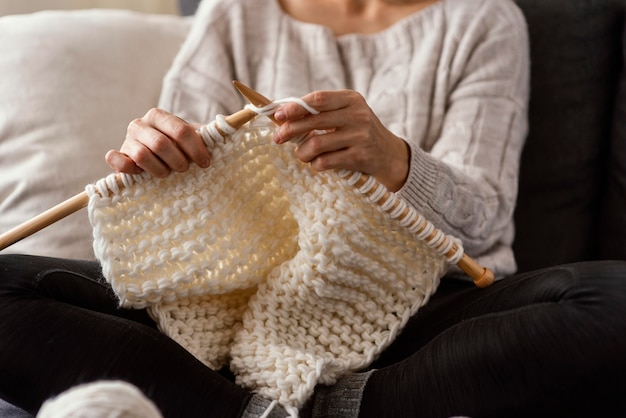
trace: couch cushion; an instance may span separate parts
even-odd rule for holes
[[[601,208],[606,187],[606,169],[614,99],[620,65],[620,39],[623,22],[624,1],[607,0],[572,2],[568,0],[517,0],[528,21],[531,49],[531,95],[529,115],[529,134],[522,158],[519,198],[515,216],[517,232],[514,245],[520,272],[554,264],[599,258],[597,238]]]
[[[189,24],[188,19],[171,15],[150,15],[118,10],[82,10],[78,11],[52,11],[1,17],[0,22],[0,117],[0,232],[4,232],[83,190],[86,185],[111,172],[104,160],[105,151],[121,146],[129,121],[140,116],[157,103],[164,75],[186,35]],[[91,231],[86,212],[82,211],[72,215],[8,248],[4,252],[21,252],[75,258],[92,258]]]

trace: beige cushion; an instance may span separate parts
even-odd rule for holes
[[[104,160],[105,151],[121,146],[129,122],[157,104],[163,77],[185,37],[190,23],[188,18],[171,15],[151,15],[119,10],[83,10],[79,11],[49,11],[26,15],[0,17],[0,233],[5,232],[60,202],[84,190],[85,185],[101,178],[111,172]],[[75,258],[93,258],[91,229],[84,209],[17,243],[3,251]]]

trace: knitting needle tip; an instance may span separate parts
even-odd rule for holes
[[[272,103],[272,101],[264,96],[260,93],[247,86],[236,80],[233,80],[233,84],[236,89],[244,96],[249,103],[255,106],[260,107],[266,106]],[[270,119],[276,123],[279,124],[271,114]]]
[[[247,86],[236,80],[233,80],[233,84],[238,91],[249,101],[252,105],[262,107],[260,106],[265,106],[271,103],[272,101],[264,96],[260,93]]]

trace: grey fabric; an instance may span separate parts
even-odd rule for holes
[[[372,370],[367,372],[350,374],[340,379],[333,386],[324,386],[318,385],[315,390],[312,407],[312,418],[358,418],[363,392],[369,378],[374,371]]]
[[[358,418],[363,392],[366,384],[373,371],[350,374],[338,380],[334,385],[330,386],[318,385],[313,396],[307,403],[302,411],[305,416],[313,418]],[[242,415],[242,418],[251,418],[258,417],[267,411],[271,404],[269,400],[255,394],[251,398],[247,406]],[[280,405],[274,406],[269,415],[270,418],[280,418],[288,415]]]
[[[272,408],[267,418],[284,418],[288,416],[287,412],[283,409],[284,408],[276,403],[273,407],[271,401],[256,394],[254,394],[250,399],[248,404],[242,414],[241,418],[257,418],[263,415],[270,407]]]
[[[609,160],[609,143],[616,87],[621,65],[620,52],[625,2],[621,0],[572,1],[568,0],[517,0],[518,4],[524,13],[528,23],[531,47],[531,94],[529,114],[529,136],[522,156],[518,204],[515,215],[517,233],[514,247],[520,272],[556,264],[602,258],[599,251],[600,241],[606,238],[599,233],[601,212],[607,185],[606,170]]]
[[[33,418],[33,416],[25,411],[1,399],[0,400],[0,417],[5,418]]]

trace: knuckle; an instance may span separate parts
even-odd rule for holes
[[[360,107],[360,108],[354,110],[352,117],[353,121],[358,125],[356,126],[366,126],[370,121],[371,117],[371,113],[370,113],[368,108],[366,107]]]
[[[142,147],[143,148],[139,148],[132,153],[131,157],[134,162],[139,166],[143,166],[149,161],[153,158],[153,154],[147,149]]]
[[[326,162],[325,158],[321,156],[319,157],[317,157],[311,164],[314,169],[318,171],[323,171],[325,170]]]
[[[143,120],[140,118],[136,118],[132,120],[131,120],[128,125],[127,131],[130,132],[138,130],[143,124]]]
[[[368,153],[367,146],[363,146],[362,138],[358,137],[359,142],[358,143],[362,146],[355,146],[351,147],[347,150],[347,154],[350,159],[355,162],[361,163],[367,159]]]
[[[174,124],[172,128],[172,135],[173,135],[175,139],[181,139],[186,138],[191,135],[194,131],[190,126],[183,122],[179,120],[175,123]]]
[[[311,99],[310,97],[311,102],[310,105],[314,108],[320,107],[321,109],[327,102],[327,95],[322,91],[316,91],[311,94]]]
[[[307,121],[309,125],[310,129],[314,129],[317,127],[321,127],[322,119],[322,115],[323,114],[320,113],[316,114],[311,114],[307,116]]]
[[[361,103],[362,104],[366,102],[364,96],[358,92],[354,90],[344,90],[347,97],[351,100],[357,103]]]
[[[364,130],[360,130],[356,132],[354,132],[353,139],[354,143],[359,144],[363,146],[368,146],[371,142],[371,136],[370,136],[368,131]]]
[[[319,135],[315,135],[310,138],[308,142],[308,146],[311,152],[316,155],[320,153],[322,149],[322,145],[323,146],[321,137]]]
[[[299,146],[295,148],[295,155],[300,161],[304,162],[308,162],[309,160],[307,157],[308,155],[304,150],[302,146]]]
[[[145,115],[145,117],[149,120],[153,120],[158,118],[162,116],[165,112],[163,109],[152,107],[154,108],[149,109]]]
[[[317,171],[325,171],[334,168],[332,164],[331,159],[326,155],[320,155],[311,164],[313,168]]]
[[[293,136],[293,128],[291,123],[287,122],[280,127],[280,136],[285,138],[289,138]]]
[[[168,150],[171,144],[168,138],[163,135],[154,135],[149,141],[149,147],[157,154]]]

